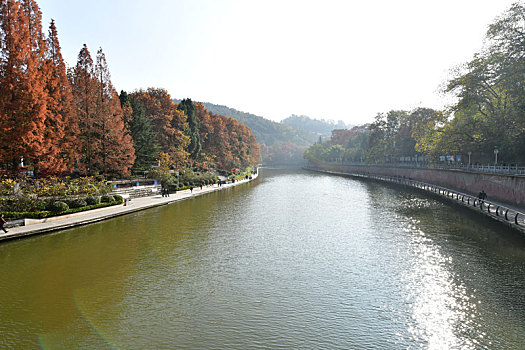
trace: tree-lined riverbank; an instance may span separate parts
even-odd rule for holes
[[[88,224],[155,207],[172,203],[208,193],[229,188],[255,180],[258,176],[258,173],[252,175],[252,179],[239,180],[233,183],[217,184],[195,188],[191,190],[178,191],[167,196],[159,195],[148,197],[137,198],[126,202],[126,205],[121,205],[92,210],[78,213],[38,220],[34,219],[30,220],[26,219],[27,225],[10,228],[8,233],[0,232],[0,241],[8,240],[41,234],[48,233]]]

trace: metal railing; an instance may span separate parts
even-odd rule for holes
[[[354,166],[368,166],[391,167],[415,167],[425,169],[433,169],[456,170],[470,171],[474,172],[487,173],[512,174],[525,175],[525,166],[511,165],[494,165],[486,164],[488,165],[476,164],[447,164],[416,162],[379,163],[352,162],[339,161],[336,160],[327,162],[326,164]]]
[[[472,209],[477,209],[484,214],[492,218],[504,223],[513,228],[525,233],[525,213],[509,206],[477,198],[477,197],[436,185],[414,180],[399,176],[376,175],[367,173],[348,173],[328,171],[321,169],[309,168],[307,169],[340,175],[348,175],[354,177],[369,179],[393,183],[408,186],[433,193],[439,196],[444,197],[457,203]]]

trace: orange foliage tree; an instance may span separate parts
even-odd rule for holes
[[[69,72],[69,78],[72,89],[74,104],[74,119],[79,130],[78,139],[78,143],[80,147],[80,157],[77,164],[77,168],[83,171],[89,171],[93,169],[93,164],[94,154],[96,150],[95,144],[97,135],[95,131],[96,110],[98,90],[98,84],[95,76],[93,60],[85,44],[79,53],[76,66]]]
[[[79,143],[81,147],[81,157],[77,166],[91,174],[96,173],[129,175],[135,158],[131,137],[125,127],[123,114],[118,96],[111,82],[109,72],[103,51],[99,50],[97,56],[97,62],[96,67],[85,44],[79,53],[77,64],[69,76],[73,92],[75,109],[75,118],[79,131]]]
[[[45,42],[41,29],[41,13],[35,2],[30,0],[23,1],[1,0],[0,13],[0,43],[1,47],[0,66],[0,121],[2,125],[0,129],[0,158],[5,168],[12,172],[16,172],[18,164],[22,158],[32,161],[38,162],[47,155],[44,145],[46,110],[46,96],[44,86],[45,79],[43,66],[45,50]]]
[[[248,127],[234,119],[214,114],[206,110],[201,103],[195,103],[195,115],[200,126],[200,134],[203,153],[208,159],[213,161],[214,166],[225,169],[239,168],[243,168],[252,164],[257,164],[259,160],[260,154],[259,146],[254,135],[253,135]]]
[[[74,162],[79,158],[79,148],[76,140],[78,133],[77,125],[72,118],[73,110],[73,98],[70,85],[67,76],[65,64],[62,56],[56,28],[54,21],[52,20],[50,25],[47,43],[45,66],[46,81],[45,90],[47,97],[47,110],[45,122],[45,136],[44,138],[45,160],[41,166],[46,173],[60,173],[73,170]]]
[[[150,118],[154,130],[157,135],[158,141],[161,147],[161,151],[170,156],[175,167],[180,167],[188,163],[188,154],[185,150],[189,142],[189,138],[184,132],[187,127],[186,117],[183,112],[177,109],[169,93],[165,89],[149,88],[146,90],[139,90],[129,94],[129,99],[139,101],[144,107],[146,117]]]
[[[120,104],[120,100],[116,91],[111,82],[109,70],[103,51],[100,48],[97,53],[97,63],[95,67],[95,72],[98,82],[98,94],[96,112],[96,121],[95,125],[98,133],[97,143],[99,151],[95,153],[94,166],[105,174],[120,174],[126,176],[130,174],[135,158],[135,153],[131,136],[125,126],[124,119],[124,114]]]

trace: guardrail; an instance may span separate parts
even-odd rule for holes
[[[308,168],[306,169],[341,175],[346,175],[361,178],[370,179],[398,184],[407,186],[430,192],[453,201],[464,206],[474,209],[479,209],[480,212],[492,218],[504,223],[513,228],[525,233],[525,213],[511,207],[485,200],[480,199],[474,196],[432,184],[414,180],[399,176],[377,175],[365,173],[348,173],[328,171],[316,169]]]
[[[461,164],[455,165],[449,165],[431,164],[426,167],[432,168],[443,169],[454,169],[470,171],[483,172],[493,173],[512,174],[518,174],[520,175],[525,174],[525,167],[514,165],[465,165]]]
[[[420,162],[389,163],[377,163],[353,162],[335,161],[325,162],[328,164],[354,166],[368,166],[391,167],[413,167],[425,169],[463,170],[468,171],[486,173],[512,174],[521,175],[525,175],[525,167],[516,165],[488,165],[470,164],[472,165],[464,164],[432,164]]]

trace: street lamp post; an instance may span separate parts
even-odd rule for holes
[[[496,167],[497,163],[499,150],[498,150],[497,146],[495,146],[494,151],[495,158],[495,162],[494,164]]]
[[[471,156],[472,152],[470,151],[468,151],[468,168],[470,168],[471,164]]]

